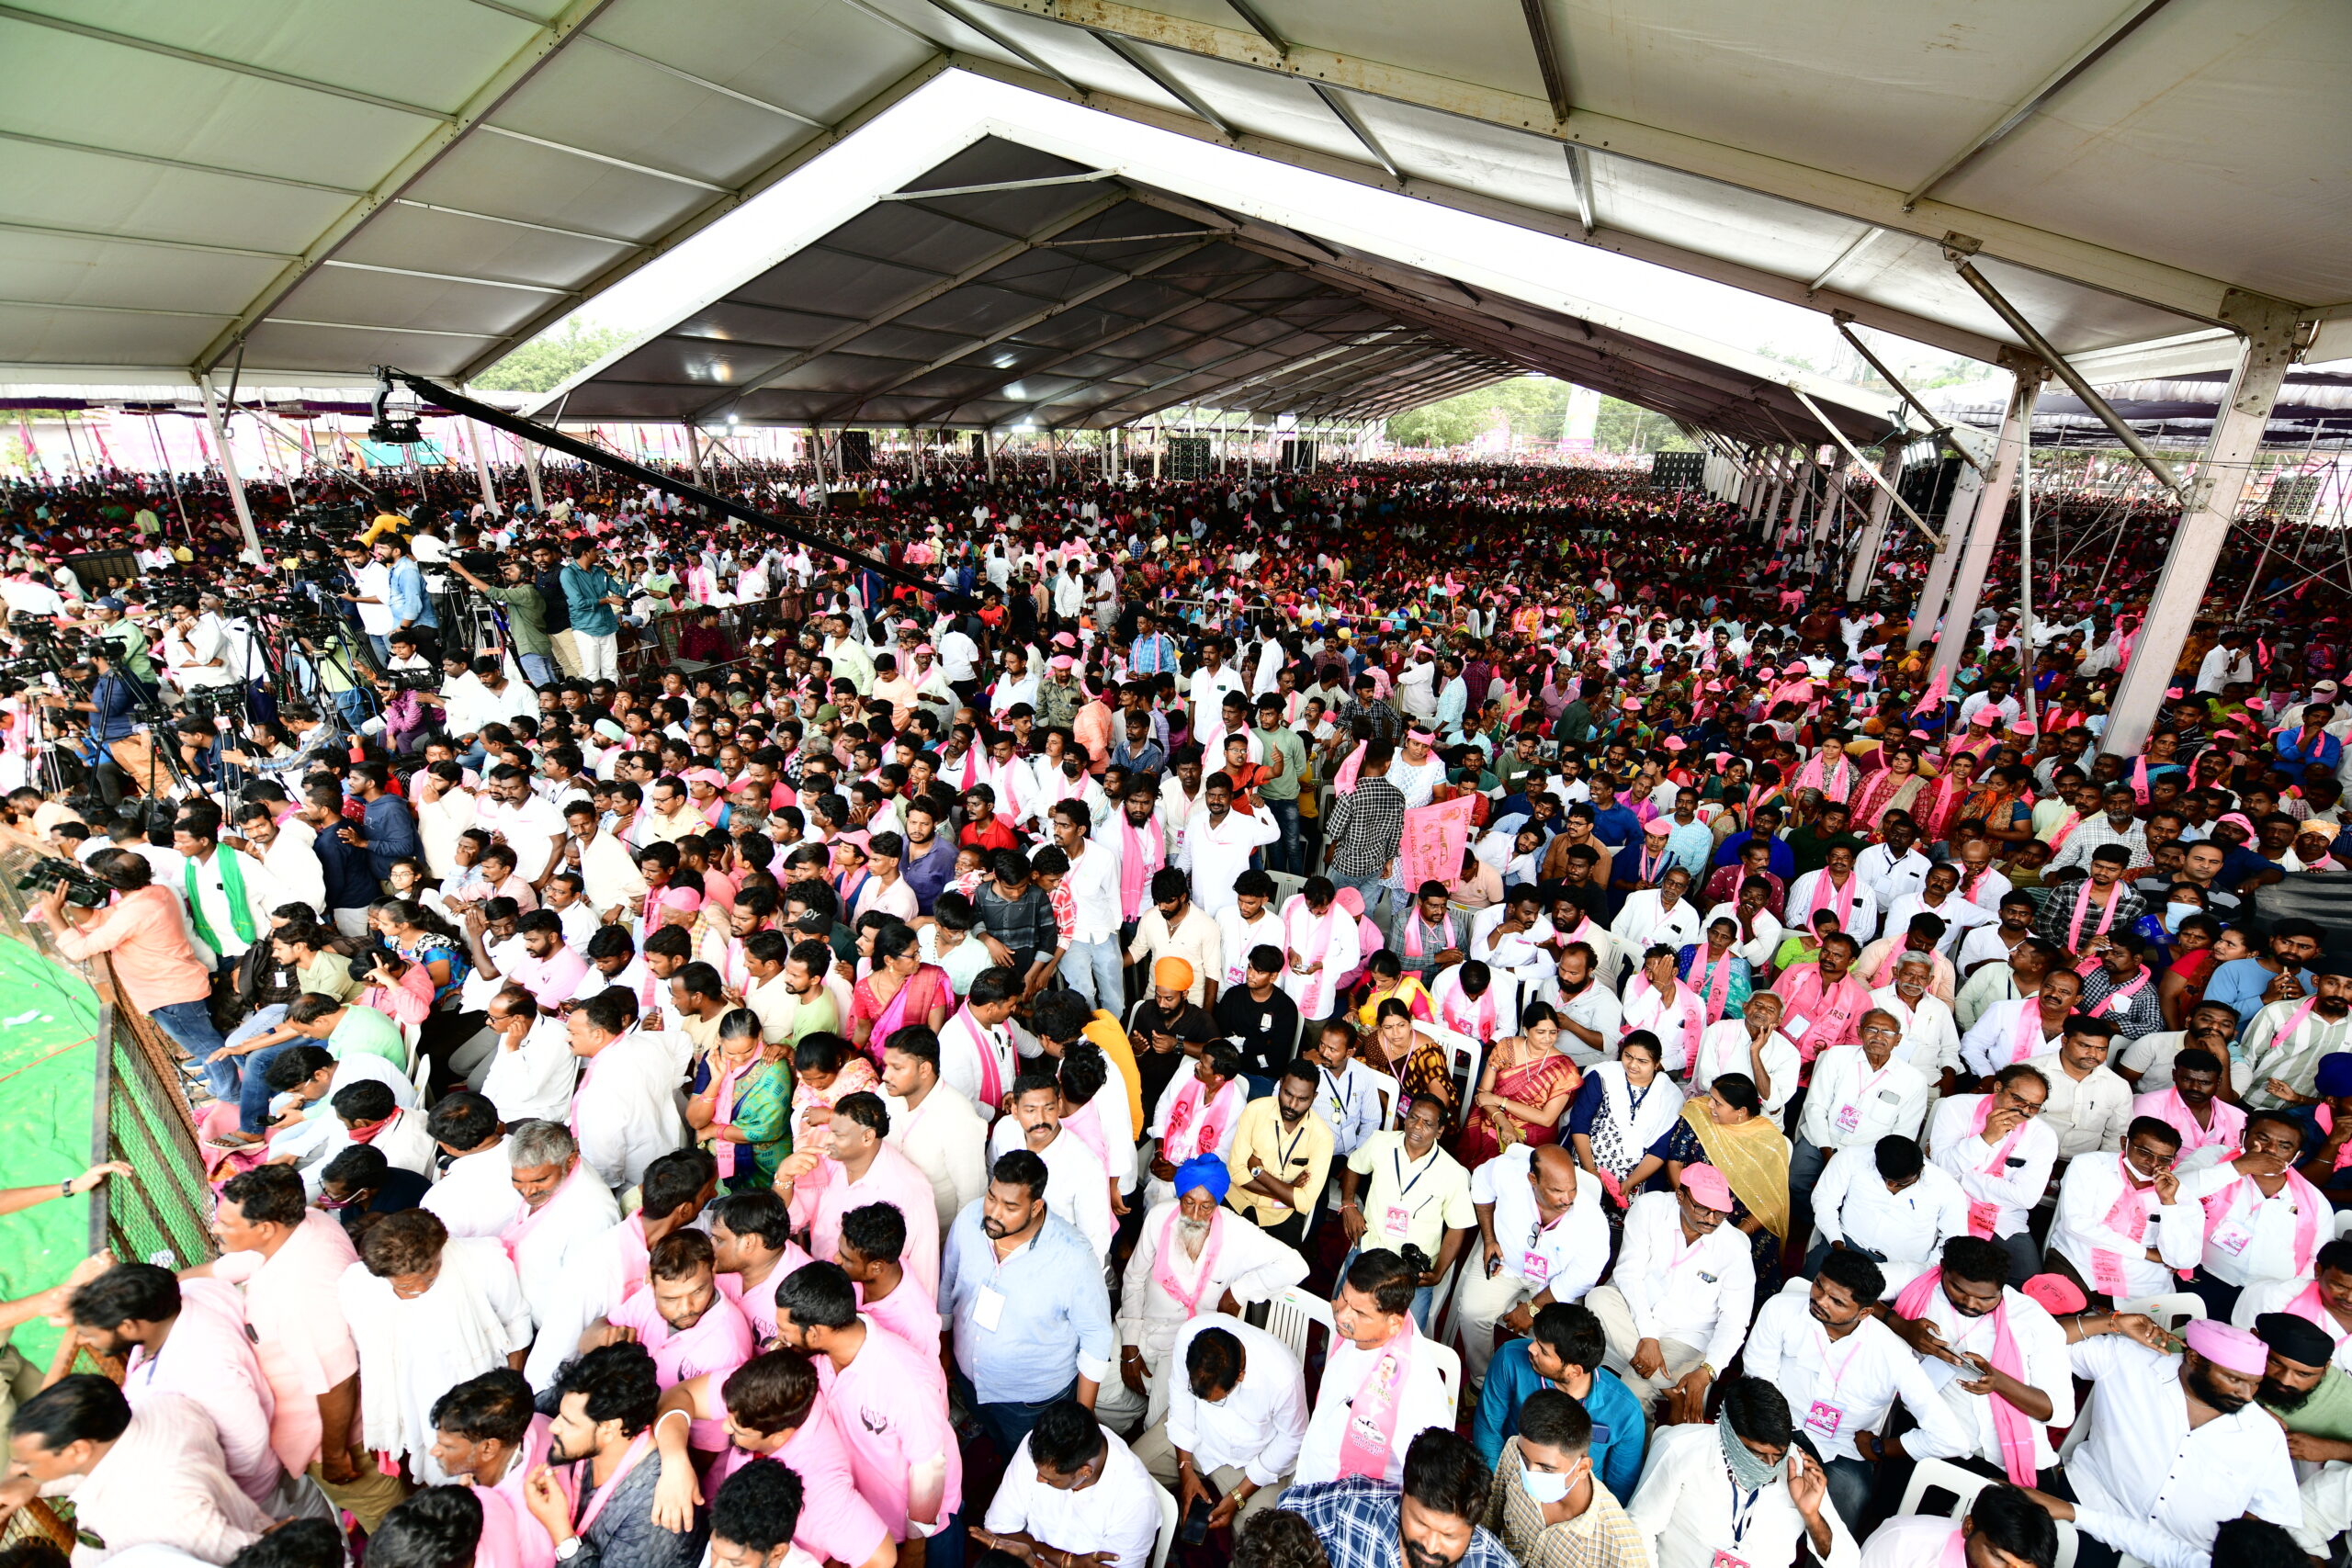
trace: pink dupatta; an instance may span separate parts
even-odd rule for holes
[[[2031,1421],[1999,1394],[1989,1395],[1991,1415],[2005,1469],[2013,1483],[2029,1488],[2038,1483]],[[2007,1289],[1992,1315],[1995,1337],[1990,1360],[1994,1369],[2022,1381],[2025,1364],[2008,1320]],[[1941,1280],[1941,1268],[1930,1268],[1919,1275],[1896,1297],[1895,1313],[1905,1320],[1916,1320],[1926,1313]]]

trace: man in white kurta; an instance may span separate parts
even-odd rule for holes
[[[2118,1303],[2160,1294],[2174,1288],[2175,1270],[2194,1270],[2203,1253],[2204,1214],[2172,1168],[2179,1147],[2178,1134],[2150,1117],[2134,1121],[2120,1153],[2083,1154],[2071,1160],[2062,1179],[2049,1240],[2050,1250],[2063,1258],[2087,1289]]]
[[[1570,1153],[1555,1143],[1536,1147],[1521,1140],[1474,1170],[1469,1192],[1479,1221],[1482,1248],[1458,1285],[1458,1306],[1462,1314],[1467,1387],[1480,1387],[1493,1353],[1495,1324],[1503,1320],[1512,1333],[1531,1332],[1533,1312],[1555,1302],[1576,1303],[1595,1284],[1609,1258],[1608,1224],[1599,1181],[1579,1173]]]
[[[165,1395],[142,1403],[87,1471],[51,1488],[70,1483],[76,1529],[84,1543],[74,1551],[76,1562],[92,1563],[143,1545],[175,1549],[202,1562],[225,1563],[273,1527],[273,1516],[245,1495],[225,1471],[211,1421],[203,1409],[182,1395]]]
[[[429,1235],[414,1238],[418,1261],[430,1261],[432,1269],[378,1274],[386,1265],[378,1225],[360,1261],[350,1266],[338,1284],[339,1300],[360,1356],[361,1413],[366,1447],[392,1459],[406,1455],[411,1472],[428,1486],[451,1480],[433,1455],[436,1427],[429,1416],[434,1404],[454,1385],[508,1364],[508,1356],[531,1345],[532,1319],[513,1264],[496,1239],[442,1240],[436,1258],[429,1258]]]
[[[1402,1378],[1396,1379],[1386,1461],[1379,1480],[1396,1485],[1402,1479],[1405,1455],[1415,1437],[1429,1427],[1453,1428],[1457,1413],[1427,1340],[1419,1337],[1408,1310],[1391,1314],[1378,1311],[1377,1291],[1400,1288],[1410,1278],[1401,1258],[1385,1250],[1361,1254],[1340,1283],[1333,1303],[1336,1330],[1293,1478],[1299,1486],[1340,1478],[1342,1439],[1356,1403],[1369,1401],[1376,1371],[1393,1371],[1392,1356],[1402,1363]],[[1351,1282],[1359,1277],[1387,1278],[1393,1282],[1367,1291]]]
[[[888,1141],[922,1170],[933,1187],[940,1235],[944,1235],[963,1207],[981,1195],[987,1183],[989,1126],[969,1100],[941,1080],[936,1057],[886,1048],[883,1080],[890,1122]]]
[[[616,1192],[638,1186],[649,1164],[684,1143],[676,1091],[682,1076],[669,1037],[650,1033],[628,1021],[616,1030],[609,1013],[600,1020],[605,998],[598,998],[573,1011],[567,1024],[573,1052],[586,1059],[571,1119],[583,1160]]]
[[[581,1164],[567,1137],[553,1141],[561,1153],[547,1163],[531,1165],[535,1148],[527,1144],[516,1155],[516,1179],[529,1207],[503,1237],[513,1257],[536,1329],[536,1340],[524,1370],[537,1393],[551,1386],[562,1364],[577,1356],[579,1336],[604,1309],[604,1285],[588,1286],[585,1263],[621,1217],[612,1190],[593,1169]]]
[[[1337,902],[1333,886],[1318,877],[1319,889],[1310,884],[1310,893],[1293,898],[1283,910],[1283,941],[1286,961],[1282,979],[1283,988],[1298,1006],[1300,1018],[1314,1021],[1329,1017],[1334,1010],[1336,981],[1357,969],[1361,960],[1358,922]],[[1311,892],[1317,889],[1327,895],[1319,908],[1312,902]],[[1235,957],[1228,949],[1227,963]]]

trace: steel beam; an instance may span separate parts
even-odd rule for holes
[[[366,194],[357,189],[306,180],[56,139],[14,130],[0,130],[0,141],[158,166],[180,171],[319,192],[350,198]]]
[[[1892,505],[1896,498],[1905,444],[1899,441],[1889,443],[1873,475],[1878,483],[1863,526],[1857,540],[1845,587],[1845,597],[1849,603],[1859,603],[1867,592],[1884,538]]]
[[[1942,619],[1929,676],[1931,685],[1939,680],[1948,692],[1973,637],[1973,618],[2013,492],[2022,453],[2030,436],[2031,418],[2044,373],[2041,365],[2013,355],[2013,386],[2002,423],[1993,472],[1974,509],[1966,544],[1953,574],[1951,601]]]
[[[2143,750],[2244,493],[2282,381],[2298,353],[2297,307],[2258,296],[2238,295],[2230,310],[2246,339],[2188,492],[2188,497],[2101,739],[2101,750],[2129,758]]]

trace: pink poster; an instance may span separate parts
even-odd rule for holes
[[[1450,886],[1459,878],[1463,856],[1468,841],[1476,797],[1466,795],[1446,802],[1408,810],[1405,815],[1399,855],[1400,882],[1409,897],[1425,881],[1436,881]]]

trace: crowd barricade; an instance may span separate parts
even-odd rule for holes
[[[84,978],[96,995],[96,1021],[87,1047],[92,1072],[91,1163],[123,1160],[134,1174],[106,1180],[90,1206],[88,1247],[126,1261],[152,1261],[177,1269],[209,1261],[218,1252],[209,1229],[211,1197],[193,1116],[180,1087],[175,1047],[144,1013],[123,1000],[105,956],[77,962],[58,953],[47,926],[26,920],[39,895],[17,888],[18,880],[39,856],[11,845],[0,851],[0,924],[48,964]],[[46,1539],[70,1553],[76,1541],[69,1517],[46,1500],[36,1499],[0,1529],[0,1548],[28,1539]],[[73,1369],[121,1378],[122,1366],[81,1352]]]

